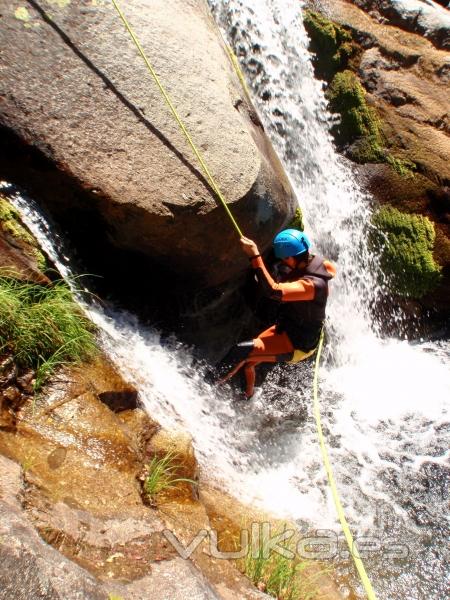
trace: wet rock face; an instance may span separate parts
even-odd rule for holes
[[[22,174],[23,180],[37,187],[55,215],[59,216],[68,227],[83,229],[83,222],[74,222],[74,210],[85,211],[119,248],[139,252],[180,273],[214,286],[241,272],[247,265],[236,242],[237,235],[214,198],[193,154],[111,4],[87,1],[44,4],[33,0],[19,10],[11,0],[5,0],[2,5],[1,56],[2,80],[0,86],[0,124],[58,168],[56,174],[35,157],[29,161],[29,171]],[[284,172],[235,73],[204,0],[183,1],[140,0],[125,7],[129,19],[216,179],[239,223],[248,235],[257,237],[263,247],[268,245],[275,230],[283,225],[294,211],[294,196]],[[40,185],[33,176],[40,167],[55,185]],[[4,153],[3,174],[21,177]]]
[[[37,283],[48,283],[49,279],[41,272],[45,264],[45,259],[39,248],[37,243],[26,228],[21,222],[17,212],[0,192],[0,271],[4,274],[9,274],[19,279]]]
[[[432,221],[435,232],[433,259],[441,268],[441,281],[414,306],[426,321],[435,318],[437,330],[449,317],[448,297],[450,286],[450,234],[447,196],[450,179],[450,125],[448,109],[448,87],[450,70],[448,52],[443,50],[446,43],[439,43],[419,26],[422,16],[433,10],[442,17],[442,25],[447,22],[449,13],[432,2],[368,0],[313,0],[308,4],[316,10],[320,10],[326,27],[341,31],[337,50],[350,43],[352,47],[351,57],[342,68],[349,70],[335,75],[328,88],[327,94],[332,99],[337,78],[348,74],[356,81],[363,93],[367,108],[373,114],[377,132],[356,131],[356,137],[339,140],[342,152],[363,166],[355,168],[363,183],[381,204],[387,203],[403,212],[424,215]],[[406,16],[415,10],[416,19],[413,24]],[[342,132],[345,119],[337,130]],[[426,7],[418,14],[419,5]],[[347,115],[340,109],[342,118]]]
[[[439,48],[446,49],[450,49],[450,13],[432,0],[355,0],[355,4],[368,12],[382,22],[387,21],[408,31],[420,34],[429,39]],[[448,2],[442,1],[443,6],[448,6]]]
[[[356,71],[367,93],[367,101],[376,109],[381,122],[382,132],[391,151],[397,158],[410,160],[416,165],[417,171],[439,185],[448,185],[450,174],[448,159],[450,148],[448,105],[448,90],[449,74],[448,53],[434,47],[429,41],[418,35],[402,30],[386,19],[381,22],[373,14],[360,9],[357,2],[346,2],[342,0],[323,0],[319,4],[332,20],[348,28],[360,49]]]
[[[0,600],[8,600],[12,598],[19,600],[39,599],[44,600],[103,600],[114,595],[131,600],[183,600],[187,597],[209,600],[219,598],[195,567],[190,562],[162,551],[158,561],[149,566],[153,554],[144,552],[155,549],[154,539],[163,528],[162,522],[148,514],[140,515],[140,519],[120,518],[102,522],[88,514],[70,508],[64,504],[44,506],[43,500],[29,512],[24,510],[19,499],[23,492],[20,466],[0,455]],[[71,541],[75,546],[71,549],[77,556],[79,564],[85,562],[92,572],[95,564],[100,565],[94,575],[63,555],[67,553]],[[44,542],[35,529],[33,522],[39,529],[39,522],[45,527],[47,537],[54,535],[50,545]],[[110,551],[122,543],[122,552]],[[153,546],[144,545],[149,539],[153,539]],[[91,553],[87,559],[87,547]]]

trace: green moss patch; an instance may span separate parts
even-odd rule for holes
[[[330,110],[341,116],[341,123],[332,127],[332,133],[339,147],[346,148],[348,157],[360,164],[371,162],[385,162],[402,177],[410,178],[415,175],[416,165],[406,158],[398,158],[385,148],[385,142],[377,112],[367,103],[365,90],[356,74],[362,50],[360,46],[353,38],[349,30],[314,11],[306,9],[303,18],[305,27],[310,37],[310,49],[314,54],[313,63],[316,76],[330,84],[326,94],[329,101]]]
[[[309,10],[305,10],[303,19],[305,27],[310,37],[310,49],[314,54],[313,65],[317,78],[330,82],[336,72],[346,68],[350,59],[357,54],[358,50],[357,45],[353,43],[351,34],[342,27],[329,20],[319,13]]]
[[[404,297],[415,298],[420,298],[435,288],[442,279],[441,267],[433,260],[433,251],[435,240],[435,231],[433,223],[426,217],[404,213],[390,206],[384,206],[373,216],[373,222],[377,229],[372,235],[372,241],[377,246],[381,256],[381,266],[390,281],[393,292]]]
[[[414,177],[417,166],[414,162],[408,159],[403,159],[397,158],[390,154],[386,155],[386,161],[396,173],[403,177],[410,178]]]
[[[295,212],[294,216],[292,220],[287,227],[297,229],[301,231],[304,231],[304,224],[302,211],[300,207],[298,207]]]
[[[16,209],[3,197],[0,194],[0,227],[4,232],[28,246],[29,254],[31,254],[36,261],[38,266],[41,271],[45,271],[47,267],[46,260],[36,241],[29,231],[25,228],[21,222],[20,215]]]
[[[357,147],[354,151],[354,158],[359,162],[379,162],[383,159],[382,138],[379,123],[376,112],[367,104],[365,90],[354,73],[348,69],[336,74],[331,83],[327,93],[330,109],[341,115],[341,123],[333,128],[333,133],[338,145],[347,145],[358,141]]]

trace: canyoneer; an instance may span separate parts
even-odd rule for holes
[[[325,311],[328,295],[328,283],[335,275],[335,266],[321,256],[310,253],[311,243],[305,232],[290,228],[282,231],[275,236],[273,243],[274,253],[279,262],[274,277],[269,273],[254,241],[242,236],[240,242],[244,253],[248,256],[264,295],[278,303],[278,316],[276,323],[261,333],[254,339],[242,342],[234,346],[218,366],[220,379],[219,383],[225,383],[243,368],[246,382],[244,396],[247,400],[253,396],[255,383],[255,367],[261,363],[275,363],[280,362],[297,363],[313,355],[318,345],[325,318]]]

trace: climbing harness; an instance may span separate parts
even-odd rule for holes
[[[335,506],[348,547],[356,567],[369,600],[376,600],[376,597],[362,561],[356,544],[353,538],[344,513],[335,481],[324,438],[321,421],[319,401],[318,400],[318,378],[320,359],[323,345],[324,331],[322,330],[316,356],[314,372],[313,389],[313,396],[314,412],[318,434],[323,461],[332,493]]]
[[[209,183],[222,204],[239,237],[244,237],[240,229],[226,202],[224,197],[197,147],[178,113],[170,97],[161,82],[153,67],[149,61],[139,41],[116,0],[112,0],[113,4],[145,63],[166,102],[169,107],[181,130],[185,136],[200,164],[207,178]]]
[[[369,600],[377,600],[359,553],[346,520],[333,475],[323,434],[318,399],[318,374],[324,334],[322,330],[316,356],[314,373],[313,392],[314,410],[318,434],[323,460],[338,516],[352,557]],[[117,0],[111,0],[114,6],[148,68],[160,91],[199,162],[210,184],[223,206],[229,218],[240,237],[244,236],[226,203],[224,197],[179,115],[169,96],[148,59],[139,41],[118,4]],[[237,60],[227,47],[233,65],[243,86],[247,90],[244,78],[237,64]]]

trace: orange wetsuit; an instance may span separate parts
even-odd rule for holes
[[[297,362],[312,355],[317,345],[325,316],[325,308],[328,295],[328,281],[335,276],[335,267],[328,261],[318,256],[312,256],[306,266],[301,269],[293,269],[277,283],[269,273],[261,257],[251,258],[251,265],[256,272],[260,284],[266,296],[280,303],[280,316],[278,322],[258,335],[254,340],[238,345],[241,349],[244,348],[245,356],[227,375],[223,380],[227,380],[244,367],[246,378],[246,394],[249,398],[253,394],[255,379],[255,365],[264,362]]]

